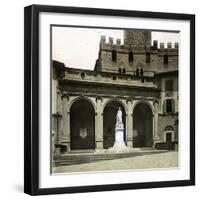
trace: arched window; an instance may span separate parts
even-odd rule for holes
[[[122,73],[122,69],[120,67],[118,71],[120,73]]]
[[[123,72],[125,75],[126,71],[126,70],[127,69],[123,68]]]
[[[128,56],[129,62],[133,62],[134,58],[133,53],[131,50],[129,53],[129,58]]]
[[[117,52],[114,50],[112,50],[112,61],[116,61],[117,59]]]
[[[164,64],[168,64],[168,55],[166,53],[163,58],[163,60]]]
[[[171,126],[167,126],[164,130],[164,141],[167,142],[173,142],[175,138],[174,132],[174,128]]]
[[[151,56],[149,52],[147,52],[146,55],[146,63],[150,63],[151,61]]]
[[[83,71],[81,74],[82,79],[86,78],[85,77],[85,73]]]

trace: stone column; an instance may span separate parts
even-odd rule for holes
[[[69,97],[67,95],[63,95],[62,108],[63,108],[62,112],[63,110],[63,131],[62,140],[62,144],[66,145],[67,151],[71,150],[70,149],[70,117],[69,102]]]
[[[53,115],[54,119],[55,117],[56,123],[56,129],[55,133],[56,132],[54,140],[55,149],[54,147],[55,153],[55,157],[56,157],[60,156],[60,152],[61,136],[61,125],[62,115],[58,112],[54,114]]]
[[[156,141],[160,140],[159,139],[158,130],[158,102],[156,102],[158,101],[154,102],[154,107],[153,122],[153,140],[154,146],[155,148]]]
[[[103,149],[103,112],[102,103],[102,99],[97,97],[96,102],[96,107],[95,122],[95,132],[96,148],[98,150]]]
[[[127,114],[127,145],[128,147],[132,147],[133,145],[133,124],[132,109],[132,102],[131,100],[127,100],[127,109],[128,107]]]
[[[57,100],[56,103],[57,101],[56,108],[56,113],[53,114],[53,116],[55,120],[55,135],[54,139],[55,151],[55,155],[56,157],[60,156],[60,147],[61,143],[62,127],[62,105],[61,92],[58,87],[56,93],[57,97],[56,95]]]
[[[59,89],[57,87],[56,94],[57,96],[56,97],[57,101],[55,102],[57,103],[56,106],[56,113],[53,114],[53,116],[55,120],[55,136],[54,140],[55,148],[55,154],[58,155],[60,151],[61,138],[62,130],[62,106],[61,93]]]
[[[57,100],[56,111],[60,113],[62,113],[62,103],[61,92],[58,88],[57,90]]]

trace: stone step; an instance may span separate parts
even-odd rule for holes
[[[126,158],[138,156],[147,155],[158,153],[167,152],[162,150],[161,151],[155,150],[157,151],[148,151],[144,152],[140,151],[127,153],[119,153],[115,154],[111,153],[103,153],[99,154],[91,153],[73,154],[74,155],[68,154],[62,155],[61,157],[57,158],[55,162],[54,162],[56,166],[71,165],[88,163],[101,161],[106,160],[110,160]]]

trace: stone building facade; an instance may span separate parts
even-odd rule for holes
[[[120,38],[115,41],[110,37],[107,43],[105,35],[101,37],[99,45],[99,55],[93,70],[78,69],[67,67],[62,63],[56,61],[52,61],[52,107],[51,111],[52,115],[52,135],[54,147],[56,147],[57,152],[65,153],[75,150],[99,150],[106,149],[113,146],[115,136],[114,132],[115,118],[118,108],[121,107],[123,114],[123,122],[125,126],[124,138],[126,145],[132,148],[137,147],[149,147],[167,149],[174,148],[174,144],[178,144],[178,43],[174,44],[173,49],[171,43],[167,43],[167,49],[162,42],[158,47],[158,41],[153,41],[153,45],[151,45],[151,32],[147,31],[127,31],[124,31],[124,41],[122,45]]]

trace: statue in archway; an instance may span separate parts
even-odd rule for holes
[[[122,114],[121,107],[119,107],[116,117],[116,124],[122,124],[123,123],[122,120]]]

